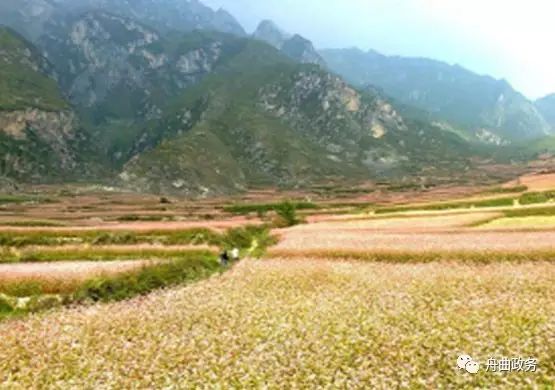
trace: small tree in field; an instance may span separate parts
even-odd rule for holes
[[[277,206],[275,210],[277,214],[278,218],[276,225],[284,227],[288,227],[296,225],[302,222],[297,218],[296,207],[294,203],[287,201],[281,203]]]

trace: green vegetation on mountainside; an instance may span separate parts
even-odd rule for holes
[[[22,38],[9,29],[0,27],[0,111],[7,111],[24,110],[30,108],[36,108],[47,111],[56,111],[67,109],[68,105],[64,100],[55,81],[39,71],[40,63],[44,59],[39,59],[36,50]]]

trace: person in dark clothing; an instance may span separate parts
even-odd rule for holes
[[[227,250],[226,250],[220,254],[220,264],[223,266],[227,266],[229,262],[229,256]]]

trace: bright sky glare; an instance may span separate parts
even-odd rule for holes
[[[553,41],[555,37],[555,1],[549,0],[309,0],[201,0],[214,8],[223,7],[232,13],[250,33],[261,19],[272,19],[286,31],[299,33],[312,40],[318,48],[336,48],[357,46],[362,49],[372,49],[391,55],[427,57],[460,65],[479,73],[507,79],[512,85],[530,98],[537,98],[555,92],[555,53]]]

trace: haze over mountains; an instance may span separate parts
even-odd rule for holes
[[[308,38],[282,31],[272,21],[263,21],[253,35],[248,35],[228,12],[211,10],[198,1],[50,0],[9,1],[0,3],[0,23],[9,27],[0,29],[0,176],[26,181],[100,180],[143,191],[172,192],[189,195],[213,195],[231,193],[262,185],[290,187],[307,186],[332,180],[362,181],[381,178],[442,177],[471,170],[476,161],[489,158],[486,147],[499,147],[553,134],[555,125],[555,99],[551,97],[532,103],[506,83],[432,60],[389,57],[354,49],[317,51]]]

